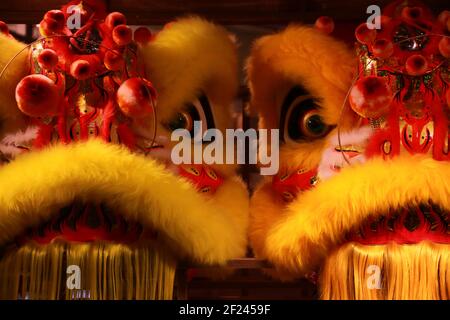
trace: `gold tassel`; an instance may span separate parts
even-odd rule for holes
[[[147,243],[128,245],[98,242],[86,244],[54,242],[44,246],[32,243],[27,244],[15,251],[8,252],[0,259],[0,299],[7,299],[139,299],[172,299],[176,264],[174,257],[160,247]],[[80,290],[67,288],[67,277],[66,270],[71,264],[80,267]]]
[[[334,251],[326,260],[320,275],[321,299],[421,299],[450,299],[450,249],[448,245],[428,242],[424,241],[418,244],[410,245],[402,245],[394,243],[386,245],[363,245],[355,243],[348,243]]]

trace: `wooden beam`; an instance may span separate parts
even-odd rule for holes
[[[363,20],[366,15],[367,6],[373,4],[373,0],[348,0],[344,2],[332,0],[229,0],[225,1],[195,0],[109,0],[107,3],[109,11],[119,11],[125,14],[130,25],[157,25],[164,24],[180,16],[192,14],[197,14],[222,24],[248,24],[257,25],[286,24],[293,21],[298,21],[308,23],[314,22],[316,18],[322,15],[332,16],[336,21],[349,21],[358,22]],[[9,0],[0,2],[0,19],[8,23],[21,23],[30,24],[39,23],[45,12],[51,9],[55,9],[68,2],[67,0]],[[437,13],[448,8],[448,0],[429,0],[425,3]],[[376,1],[381,7],[391,1],[389,0]]]

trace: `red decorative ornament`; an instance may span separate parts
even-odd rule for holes
[[[70,68],[70,73],[75,79],[80,80],[85,80],[91,77],[92,73],[92,68],[89,62],[85,60],[77,60],[72,63],[72,64]]]
[[[66,22],[65,17],[63,12],[59,10],[50,10],[44,15],[44,19],[40,22],[39,26],[41,34],[45,36],[50,36],[56,34],[61,33],[65,27]]]
[[[367,23],[362,23],[356,28],[355,33],[356,38],[360,43],[364,44],[369,45],[373,43],[377,35],[377,33],[375,29],[369,29],[367,25]]]
[[[117,101],[120,108],[124,114],[134,118],[141,118],[153,112],[154,105],[154,101],[156,98],[156,92],[150,82],[139,78],[131,78],[122,83],[122,84],[117,91]]]
[[[91,137],[100,137],[104,140],[123,144],[131,149],[137,148],[135,135],[130,127],[131,123],[146,114],[150,114],[153,109],[153,102],[156,97],[155,89],[145,79],[145,71],[144,66],[137,56],[137,44],[132,42],[132,33],[123,14],[116,12],[107,15],[104,3],[95,0],[75,1],[64,6],[62,10],[53,10],[46,13],[40,27],[43,38],[33,43],[30,51],[31,69],[32,76],[25,77],[16,88],[16,98],[20,110],[31,118],[32,123],[38,127],[38,134],[33,147],[44,147],[55,139],[65,143],[87,139]],[[67,8],[75,6],[81,17],[81,26],[70,30],[67,23],[71,15]],[[136,78],[146,85],[145,90],[133,91],[132,84],[126,80]],[[130,99],[135,101],[134,105],[118,92],[122,84],[121,92],[128,88],[131,94]]]
[[[333,31],[335,27],[335,25],[333,19],[327,16],[322,16],[318,18],[315,23],[315,27],[319,30],[320,30],[327,34],[331,34]]]
[[[2,21],[0,21],[0,33],[2,33],[6,35],[9,35],[9,29],[6,23]]]
[[[408,74],[415,76],[421,75],[425,73],[428,69],[428,64],[426,58],[422,55],[418,54],[410,56],[406,61],[405,68],[405,69]]]
[[[126,25],[126,18],[122,13],[118,12],[111,12],[105,19],[105,25],[109,27],[107,28],[113,29],[117,26],[122,25]]]
[[[41,68],[48,70],[52,70],[58,63],[58,57],[55,51],[51,49],[44,49],[38,56],[37,60]]]
[[[373,76],[369,76],[360,79],[355,83],[350,92],[349,98],[349,102],[353,110],[358,114],[364,118],[377,118],[383,115],[388,111],[393,98],[392,92],[385,79],[381,77]]]
[[[151,41],[152,39],[152,34],[150,30],[148,28],[144,27],[140,27],[136,29],[134,33],[134,41],[138,42],[136,43],[144,44]]]
[[[207,166],[197,165],[190,166],[178,166],[178,173],[185,178],[195,186],[199,192],[204,193],[214,193],[221,186],[223,182],[223,178],[218,175],[213,169]]]
[[[129,44],[132,40],[132,31],[128,26],[124,25],[119,25],[115,27],[114,28],[112,34],[113,39],[116,44],[120,46],[124,46]]]
[[[447,27],[448,23],[450,19],[450,11],[446,10],[444,10],[439,14],[438,19],[439,23],[441,23],[441,25]]]
[[[60,10],[49,10],[44,16],[44,20],[48,21],[52,21],[56,22],[59,28],[59,29],[63,29],[65,25],[66,22],[64,13]]]
[[[415,154],[430,154],[436,160],[450,160],[448,145],[450,138],[448,128],[450,121],[447,110],[443,108],[448,102],[449,40],[445,35],[449,18],[449,11],[442,12],[438,19],[434,18],[432,12],[417,1],[409,2],[399,1],[387,6],[383,12],[381,29],[377,30],[374,42],[369,46],[370,36],[364,37],[366,29],[360,26],[356,33],[359,41],[358,47],[360,79],[356,82],[349,95],[349,102],[353,110],[364,118],[369,118],[376,132],[369,140],[365,153],[367,158],[378,156],[388,159],[404,153]],[[413,7],[407,5],[414,3]]]
[[[51,79],[46,76],[37,74],[27,76],[20,81],[16,88],[15,96],[19,109],[28,116],[35,117],[41,117],[55,115],[57,115],[59,103],[61,99],[61,93],[58,87]]]
[[[404,7],[401,14],[403,19],[408,20],[416,20],[420,19],[423,15],[423,9],[420,7]]]
[[[392,19],[391,17],[385,15],[381,15],[380,19],[381,29],[383,29],[387,27],[390,23]]]
[[[310,189],[316,184],[317,180],[317,167],[311,170],[307,170],[301,169],[291,174],[287,174],[279,175],[274,176],[272,182],[272,189],[280,196],[282,200],[286,202],[290,202],[294,200],[299,193]]]
[[[385,59],[389,58],[393,53],[394,51],[394,47],[392,42],[386,39],[376,39],[372,46],[372,51],[375,57]]]
[[[439,43],[439,50],[442,56],[448,59],[450,58],[450,38],[443,36]]]
[[[120,53],[115,50],[110,50],[112,51],[107,51],[105,54],[104,61],[105,67],[109,70],[114,71],[118,71],[123,69],[125,65],[125,62],[122,55]]]

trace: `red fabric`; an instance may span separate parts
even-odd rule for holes
[[[293,200],[297,196],[299,192],[302,192],[311,189],[315,183],[317,174],[317,167],[316,169],[305,171],[299,170],[291,174],[277,175],[273,177],[272,182],[272,188],[275,192],[278,195],[284,200],[288,202]]]
[[[62,211],[47,223],[31,230],[17,240],[20,245],[30,241],[34,241],[40,244],[48,244],[56,240],[63,240],[69,242],[84,242],[103,241],[125,243],[134,243],[141,239],[153,239],[157,237],[157,233],[153,231],[145,230],[139,223],[125,220],[120,214],[108,212],[100,205],[74,203],[69,206],[65,212]]]
[[[220,187],[223,182],[223,178],[222,178],[211,168],[207,166],[197,165],[192,165],[190,166],[179,166],[179,174],[190,181],[197,189],[200,193],[215,193],[218,188]]]
[[[414,208],[417,219],[417,228],[412,231],[405,226],[408,215],[408,209],[402,209],[397,218],[389,227],[389,219],[392,219],[393,214],[389,215],[380,222],[375,219],[371,219],[361,227],[358,231],[351,232],[348,237],[348,241],[354,241],[366,245],[383,245],[392,242],[400,244],[414,244],[423,241],[430,241],[436,243],[450,244],[450,233],[447,231],[449,227],[443,216],[439,216],[435,211],[430,210],[430,216],[436,224],[431,230],[431,223],[425,219],[424,215],[419,208]]]

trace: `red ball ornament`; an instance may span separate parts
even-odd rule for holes
[[[53,35],[56,31],[55,32],[56,26],[56,22],[53,20],[49,22],[44,20],[42,20],[39,24],[39,30],[41,35],[44,36],[49,36]]]
[[[122,13],[118,12],[111,12],[105,19],[105,24],[111,29],[115,28],[117,26],[126,24],[126,18]]]
[[[368,45],[373,43],[376,37],[377,33],[375,29],[369,29],[367,25],[367,23],[362,23],[356,28],[355,33],[356,38],[360,43]]]
[[[61,92],[55,83],[49,78],[40,74],[35,74],[24,77],[18,84],[16,88],[15,95],[16,101],[19,109],[25,114],[32,117],[38,117],[56,115],[58,111],[58,108],[61,96]]]
[[[56,21],[61,29],[64,27],[65,22],[66,22],[64,13],[60,10],[50,10],[49,12],[48,10],[44,16],[44,20],[52,20]]]
[[[324,33],[328,34],[332,33],[335,27],[335,25],[333,19],[327,16],[322,16],[318,18],[315,23],[315,27],[319,30],[323,31]]]
[[[394,47],[392,42],[386,39],[376,39],[372,46],[372,51],[375,57],[385,59],[389,58],[393,53],[394,51]]]
[[[424,74],[428,69],[428,65],[427,61],[425,57],[419,54],[416,54],[411,56],[406,60],[405,67],[406,71],[409,75],[416,76]]]
[[[90,78],[92,74],[92,69],[91,65],[88,61],[80,59],[75,61],[71,64],[70,71],[70,73],[75,79],[80,80],[84,80]]]
[[[442,56],[448,59],[449,57],[450,59],[450,38],[445,36],[440,40],[439,45],[439,50]]]
[[[39,64],[41,68],[48,70],[52,70],[58,63],[58,57],[55,51],[51,49],[44,49],[39,55],[37,59]]]
[[[60,33],[62,32],[65,26],[66,20],[65,22],[65,17],[62,11],[58,10],[51,10],[46,13],[43,20],[40,23],[39,27],[42,34],[42,35],[47,36]]]
[[[9,29],[6,23],[2,21],[0,21],[0,33],[2,33],[6,35],[9,35]]]
[[[385,114],[388,110],[393,99],[393,95],[391,90],[387,83],[385,78],[374,76],[369,76],[367,77],[361,78],[355,83],[350,92],[349,99],[350,106],[356,113],[365,118],[377,118]]]
[[[152,34],[150,30],[148,28],[144,27],[138,27],[134,32],[134,41],[135,41],[141,44],[144,44],[151,41],[152,39]]]
[[[386,27],[392,20],[392,18],[388,16],[384,15],[381,15],[380,18],[381,27],[382,29]]]
[[[446,10],[445,10],[441,12],[438,17],[438,20],[441,25],[448,28],[448,25],[450,21],[450,11]],[[449,29],[448,31],[450,31]]]
[[[409,20],[415,20],[420,19],[423,15],[423,9],[419,7],[404,7],[401,13],[402,18]]]
[[[121,54],[118,52],[114,50],[115,51],[108,51],[105,53],[104,60],[104,64],[108,70],[115,71],[117,71],[123,69],[125,62]]]
[[[129,44],[131,42],[132,38],[132,31],[128,26],[124,25],[119,25],[115,27],[114,28],[112,34],[113,39],[116,44],[120,46],[124,46]]]
[[[134,77],[123,82],[117,91],[117,103],[124,114],[133,118],[141,118],[153,113],[153,102],[156,97],[156,93],[152,85],[149,81]]]

